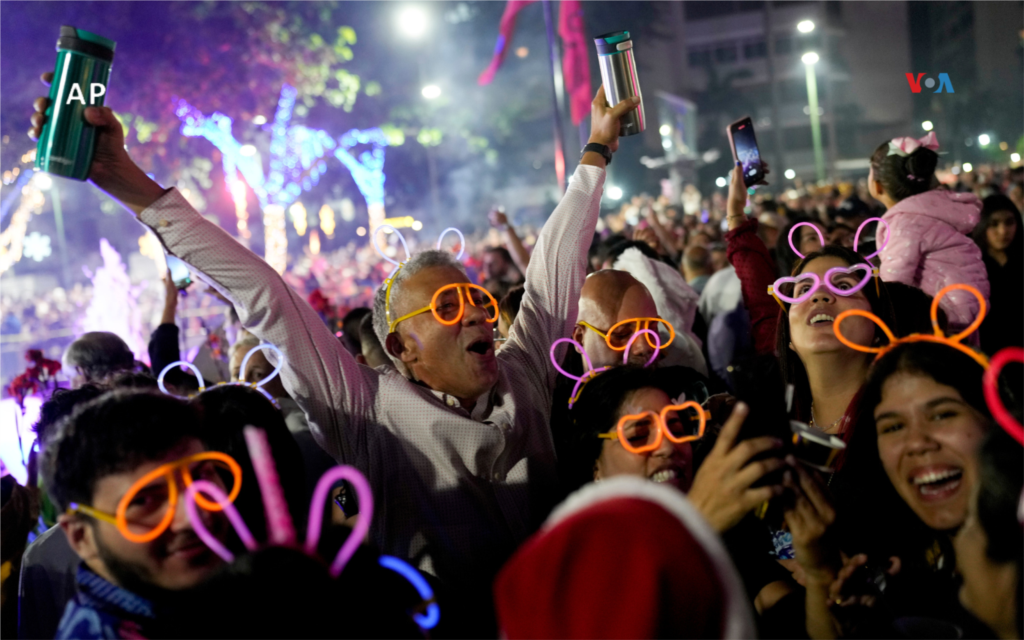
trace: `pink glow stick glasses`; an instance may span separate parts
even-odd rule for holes
[[[856,294],[871,280],[872,276],[878,277],[877,269],[865,263],[859,263],[848,267],[835,267],[826,271],[824,281],[816,274],[812,272],[803,273],[797,276],[780,278],[768,287],[768,294],[774,296],[781,306],[783,301],[790,304],[799,304],[809,299],[823,285],[835,295],[846,297]],[[858,279],[853,277],[857,271],[862,271],[863,275]],[[789,284],[793,285],[791,291],[794,295],[787,294]],[[810,283],[803,287],[802,282]]]

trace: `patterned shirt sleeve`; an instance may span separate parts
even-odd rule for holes
[[[205,281],[215,288],[232,303],[243,326],[261,339],[277,346],[284,355],[282,380],[287,391],[305,411],[317,442],[337,460],[352,460],[359,455],[357,450],[365,441],[361,430],[375,418],[374,398],[381,379],[379,373],[356,362],[302,297],[289,286],[275,270],[218,226],[195,211],[176,189],[172,189],[139,215],[139,219],[156,233],[170,253],[182,259]]]
[[[587,257],[599,214],[605,170],[591,165],[579,165],[565,195],[543,227],[526,273],[524,294],[520,311],[510,331],[509,338],[502,350],[503,357],[522,361],[538,387],[543,389],[549,405],[555,372],[549,361],[550,344],[560,338],[570,336],[577,319],[580,292],[586,277]]]

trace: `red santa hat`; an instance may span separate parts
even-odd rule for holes
[[[572,495],[553,512],[541,531],[528,540],[501,570],[495,584],[496,609],[503,638],[751,638],[756,636],[751,610],[739,577],[720,539],[679,490],[628,475],[588,485]]]

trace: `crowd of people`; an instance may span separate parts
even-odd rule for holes
[[[170,282],[145,368],[118,335],[96,331],[78,337],[62,356],[70,388],[53,391],[43,403],[27,485],[3,477],[3,633],[27,638],[226,637],[1021,637],[1024,549],[1024,431],[1021,427],[1024,300],[1019,171],[954,183],[940,170],[936,136],[882,141],[862,183],[767,196],[768,186],[747,189],[737,165],[727,197],[703,198],[689,186],[679,199],[638,197],[601,220],[606,155],[589,150],[535,241],[496,209],[490,216],[495,243],[473,252],[476,239],[406,252],[395,229],[346,254],[356,265],[310,263],[308,272],[283,277],[189,205],[178,191],[157,185],[127,156],[120,124],[108,108],[90,108],[85,115],[98,134],[90,181],[126,207],[233,309],[220,349],[226,372],[181,364],[176,288]],[[619,119],[637,103],[607,104],[600,89],[593,103],[590,142],[617,151]],[[31,119],[36,136],[45,119],[46,98]]]

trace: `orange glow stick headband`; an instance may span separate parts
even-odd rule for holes
[[[988,369],[989,362],[987,357],[962,344],[961,340],[968,336],[980,326],[986,314],[987,306],[984,298],[976,288],[965,284],[952,284],[939,291],[932,302],[931,317],[934,335],[914,334],[898,339],[883,321],[871,312],[858,309],[850,309],[839,314],[833,325],[836,337],[844,345],[856,351],[876,354],[876,361],[892,349],[901,344],[916,342],[933,342],[947,345],[968,355],[983,367]],[[941,299],[953,290],[963,290],[971,293],[978,299],[980,306],[978,317],[963,331],[951,337],[946,337],[939,326],[938,312]],[[841,334],[840,326],[843,321],[852,316],[859,316],[867,318],[881,328],[889,340],[889,344],[879,347],[865,346],[854,343]]]
[[[188,456],[176,461],[162,465],[145,475],[133,484],[120,500],[113,516],[89,506],[71,503],[68,512],[80,512],[116,526],[123,537],[132,542],[139,543],[150,542],[164,533],[173,521],[177,506],[178,492],[174,474],[180,468],[187,489],[200,482],[217,486],[202,480],[194,480],[187,465],[192,462],[211,460],[222,462],[229,468],[234,478],[234,483],[230,494],[225,495],[223,499],[212,502],[200,496],[197,501],[202,508],[208,511],[219,511],[226,506],[233,509],[232,503],[238,495],[242,481],[242,471],[240,466],[232,457],[220,452],[208,451]],[[168,507],[163,519],[156,527],[144,534],[136,534],[129,529],[127,518],[127,510],[133,498],[149,484],[161,478],[166,478],[168,482]]]

